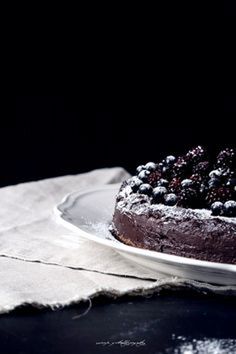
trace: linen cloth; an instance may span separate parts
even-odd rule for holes
[[[115,251],[79,237],[76,233],[68,230],[56,222],[53,209],[62,199],[66,194],[93,186],[121,182],[130,175],[123,169],[118,167],[114,168],[96,170],[83,174],[60,177],[6,187],[0,189],[0,313],[8,312],[19,306],[28,304],[40,306],[60,307],[84,300],[90,299],[101,294],[114,297],[126,294],[134,294],[143,295],[157,292],[164,288],[173,289],[193,288],[201,292],[236,295],[236,286],[215,286],[185,279],[162,275],[134,264],[125,259]]]

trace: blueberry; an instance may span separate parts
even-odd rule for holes
[[[148,180],[148,176],[150,175],[150,171],[144,170],[143,170],[138,174],[138,178],[144,182],[147,182]]]
[[[156,164],[153,162],[148,162],[145,166],[145,168],[146,170],[151,171],[151,172],[156,170]]]
[[[127,181],[128,184],[131,188],[133,192],[137,192],[137,189],[138,191],[140,185],[143,183],[138,177],[135,176],[131,178]]]
[[[167,187],[169,184],[168,180],[164,179],[160,179],[157,184],[159,185],[157,186],[160,186]]]
[[[181,182],[181,186],[184,188],[188,188],[192,186],[193,185],[193,181],[190,179],[185,179]]]
[[[236,201],[230,200],[226,202],[225,203],[224,205],[225,209],[225,213],[227,216],[234,217],[236,216]]]
[[[212,178],[217,177],[215,178],[220,178],[222,175],[222,171],[219,169],[215,169],[217,170],[213,170],[209,173],[209,177]]]
[[[153,189],[153,198],[154,202],[159,203],[163,202],[164,201],[164,197],[167,192],[167,189],[164,187],[160,186]]]
[[[169,206],[174,206],[177,202],[177,197],[174,193],[170,193],[168,194],[167,194],[164,196],[165,204]]]
[[[150,184],[144,183],[146,184],[141,184],[139,187],[139,193],[148,195],[149,197],[152,193],[153,189]]]
[[[167,165],[173,165],[176,159],[174,156],[170,155],[166,157],[166,161],[165,159]]]
[[[220,186],[221,182],[219,178],[213,177],[208,181],[208,185],[210,189]]]
[[[136,174],[138,175],[141,171],[145,169],[145,166],[143,165],[141,165],[137,167],[136,170]]]
[[[224,204],[221,202],[217,201],[215,202],[211,205],[211,207],[212,215],[216,215],[215,216],[219,215],[223,215],[224,213]]]

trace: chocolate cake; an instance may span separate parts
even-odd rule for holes
[[[122,242],[132,246],[180,256],[215,262],[236,264],[236,188],[235,153],[234,149],[226,149],[220,152],[215,160],[211,161],[207,158],[205,150],[199,146],[180,157],[168,156],[159,163],[150,162],[137,168],[136,175],[132,177],[123,183],[117,196],[111,229],[113,235]]]

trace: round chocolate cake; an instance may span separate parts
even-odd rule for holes
[[[150,162],[145,165],[138,166],[136,176],[132,177],[123,183],[117,196],[111,229],[114,236],[125,244],[137,247],[175,255],[216,262],[236,264],[236,188],[235,151],[231,149],[226,149],[220,152],[214,161],[209,160],[204,149],[200,146],[191,150],[185,155],[180,157],[168,156],[159,163]]]

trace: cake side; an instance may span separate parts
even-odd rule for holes
[[[121,242],[133,246],[186,257],[216,262],[236,264],[236,155],[234,149],[225,149],[218,154],[215,160],[208,159],[205,150],[200,146],[189,151],[186,155],[176,158],[172,155],[167,157],[159,163],[150,162],[137,168],[136,175],[124,182],[121,187],[117,197],[112,224],[112,232]]]
[[[148,197],[143,195],[136,195],[132,194],[129,185],[123,185],[118,195],[112,225],[113,233],[121,242],[135,247],[157,251],[175,255],[209,261],[224,263],[236,264],[236,249],[235,245],[236,237],[236,222],[235,218],[229,220],[224,217],[217,217],[210,215],[210,211],[202,210],[187,209],[179,207],[170,207],[160,204],[152,205]]]

